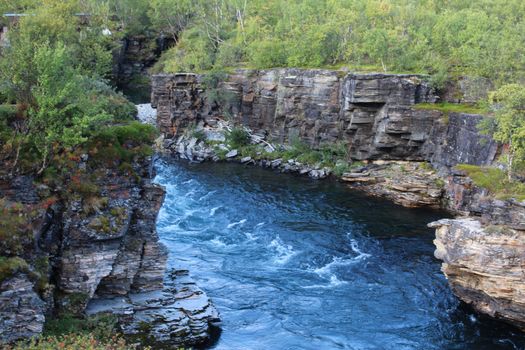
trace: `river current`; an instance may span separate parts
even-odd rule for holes
[[[404,208],[386,201],[368,197],[333,181],[316,181],[239,164],[194,164],[158,159],[156,163],[157,174],[156,182],[166,187],[167,195],[158,219],[157,228],[162,241],[169,249],[169,266],[188,269],[194,278],[213,300],[223,319],[222,333],[211,349],[489,349],[525,349],[525,338],[510,327],[481,317],[459,302],[452,293],[440,269],[440,262],[433,257],[433,232],[426,227],[426,223],[448,216],[440,211]]]

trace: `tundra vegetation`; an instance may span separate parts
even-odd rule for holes
[[[524,199],[523,176],[525,165],[525,60],[522,47],[525,40],[525,3],[521,0],[293,0],[0,0],[0,13],[25,13],[15,25],[6,17],[0,17],[0,25],[9,25],[8,44],[0,48],[0,174],[5,178],[28,174],[51,189],[42,195],[41,203],[29,206],[3,199],[0,203],[0,281],[20,271],[25,271],[45,289],[47,263],[27,254],[34,245],[30,223],[34,217],[69,196],[81,196],[95,207],[105,203],[91,175],[77,166],[85,154],[93,168],[112,167],[135,178],[132,163],[151,154],[150,145],[155,135],[154,128],[134,122],[135,107],[112,87],[113,55],[123,37],[151,31],[173,38],[174,45],[162,55],[152,72],[213,72],[207,81],[209,98],[218,104],[227,104],[230,97],[220,91],[219,82],[229,70],[239,67],[260,69],[279,67],[332,68],[364,71],[427,73],[436,88],[442,88],[447,80],[467,75],[490,79],[497,88],[482,111],[477,106],[465,111],[449,105],[419,107],[473,113],[488,111],[492,117],[481,127],[507,146],[503,158],[504,170],[460,166],[475,182],[501,197]],[[89,335],[69,328],[73,335],[65,337],[55,332],[40,341],[14,347],[32,349],[77,348],[83,344],[91,344],[93,349],[124,347],[119,339]],[[347,155],[339,145],[326,145],[314,151],[298,141],[289,148],[278,152],[278,156],[339,167],[341,173],[349,169]],[[243,131],[233,130],[227,141],[240,148],[243,155],[254,155]]]

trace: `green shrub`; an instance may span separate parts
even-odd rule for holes
[[[105,315],[85,317],[65,313],[59,317],[46,319],[46,322],[44,326],[44,336],[60,336],[72,333],[88,333],[95,336],[95,338],[100,340],[110,338],[117,330],[117,317],[113,315]]]
[[[87,147],[95,162],[99,163],[110,164],[125,162],[131,163],[135,157],[143,157],[150,156],[153,152],[151,146],[157,134],[156,130],[153,126],[134,121],[126,125],[111,126],[93,136]]]
[[[0,104],[0,121],[6,121],[10,120],[16,116],[16,107],[15,105],[7,104]]]
[[[334,167],[333,169],[334,175],[340,177],[345,173],[350,172],[352,168],[352,165],[347,162],[338,162]]]
[[[236,127],[231,130],[232,131],[227,132],[226,137],[226,141],[231,148],[240,148],[244,146],[246,146],[250,144],[250,137],[247,131],[245,130],[241,127]]]

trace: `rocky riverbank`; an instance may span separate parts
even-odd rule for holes
[[[524,259],[521,239],[524,235],[524,204],[513,200],[496,200],[485,190],[476,186],[466,173],[457,170],[455,166],[462,163],[480,166],[493,164],[501,147],[488,136],[480,134],[477,125],[484,116],[417,108],[420,103],[430,104],[440,101],[451,101],[450,96],[467,95],[470,102],[484,98],[469,91],[468,84],[438,93],[419,75],[359,74],[322,70],[277,69],[261,71],[238,70],[215,87],[206,86],[204,76],[192,74],[159,75],[153,77],[153,103],[158,109],[157,124],[163,136],[156,144],[164,151],[192,161],[227,160],[259,165],[318,178],[324,178],[336,173],[337,164],[327,167],[279,157],[279,150],[289,149],[295,138],[317,150],[327,144],[346,144],[349,164],[337,177],[370,194],[386,197],[402,205],[440,207],[479,223],[465,226],[462,218],[432,224],[437,230],[436,257],[443,260],[443,269],[456,295],[479,311],[521,327],[525,319],[521,295],[525,294],[525,275],[518,273],[524,268]],[[233,125],[241,125],[250,135],[250,144],[256,144],[255,154],[248,154],[227,144],[224,136]],[[516,238],[509,246],[500,234],[491,233],[494,226]],[[224,97],[222,104],[209,98],[210,90],[215,95],[223,93]],[[475,237],[477,243],[474,251],[467,244]],[[490,272],[485,269],[487,260],[493,260]],[[490,285],[496,285],[507,294],[492,290]]]
[[[14,257],[2,258],[2,271],[0,282],[0,343],[9,343],[40,335],[47,320],[107,313],[117,316],[117,323],[123,334],[166,347],[192,346],[207,342],[214,326],[219,325],[219,316],[206,294],[196,286],[185,271],[166,272],[167,252],[156,233],[156,218],[164,199],[164,189],[153,183],[153,161],[144,145],[136,144],[131,137],[123,141],[132,154],[131,163],[119,160],[114,151],[115,144],[99,142],[85,153],[68,153],[68,172],[41,178],[30,175],[1,174],[0,193],[3,215],[1,229],[3,254]],[[127,132],[134,136],[136,126],[125,126],[115,132]]]

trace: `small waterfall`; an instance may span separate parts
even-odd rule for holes
[[[156,123],[156,119],[157,113],[156,109],[153,108],[150,103],[146,103],[148,104],[138,104],[136,105],[138,113],[137,114],[137,119],[141,121],[143,123],[155,125]]]

